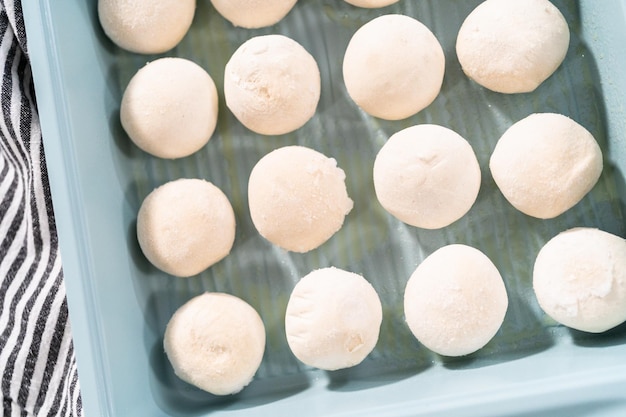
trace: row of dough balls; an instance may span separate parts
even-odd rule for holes
[[[445,59],[442,47],[429,29],[417,20],[403,15],[384,15],[365,24],[354,34],[346,49],[343,64],[344,83],[350,96],[365,112],[382,119],[397,120],[414,115],[432,103],[440,92],[444,77]],[[528,92],[533,90],[553,73],[563,60],[569,46],[569,29],[559,10],[546,0],[535,0],[511,3],[505,0],[487,0],[470,14],[460,29],[457,44],[457,54],[464,70],[468,76],[487,88],[504,93]],[[267,35],[254,37],[243,43],[233,54],[225,66],[224,91],[226,105],[243,125],[258,134],[277,135],[289,133],[301,127],[315,114],[321,91],[320,71],[314,58],[299,43],[283,35]],[[180,58],[163,58],[146,65],[131,80],[125,91],[121,107],[121,122],[129,137],[144,151],[163,158],[180,158],[197,151],[209,141],[216,127],[218,110],[217,90],[211,76],[194,63]],[[516,30],[514,34],[502,34],[504,22]],[[503,11],[512,16],[502,19]],[[494,38],[503,44],[493,45]]]
[[[264,238],[285,249],[296,252],[307,252],[318,247],[332,237],[343,225],[345,216],[352,210],[353,202],[348,196],[345,183],[345,172],[336,165],[336,161],[312,149],[300,146],[287,146],[271,152],[258,161],[251,173],[248,184],[248,195],[250,214],[255,227]],[[223,192],[213,184],[202,179],[184,178],[165,183],[150,192],[142,202],[137,217],[137,238],[142,252],[153,265],[165,272],[174,276],[187,277],[198,274],[228,255],[234,243],[236,227],[235,215],[231,203]]]
[[[458,244],[441,247],[425,259],[410,276],[404,291],[404,312],[407,325],[418,341],[428,349],[445,356],[464,356],[481,349],[494,337],[502,325],[508,306],[508,296],[500,273],[488,257],[474,247]],[[612,234],[592,228],[574,228],[561,233],[546,243],[536,258],[533,274],[533,287],[541,308],[556,321],[572,328],[589,332],[603,332],[626,321],[626,240]],[[354,366],[362,362],[376,346],[383,317],[381,302],[374,288],[365,278],[354,273],[331,267],[313,271],[298,281],[291,294],[285,312],[285,331],[289,348],[300,361],[310,366],[326,370],[336,370]],[[264,353],[266,336],[263,321],[251,306],[237,297],[221,293],[205,293],[193,298],[177,310],[167,325],[164,338],[165,351],[177,375],[185,381],[216,395],[228,395],[240,391],[252,380],[261,363]]]
[[[502,93],[524,93],[533,91],[556,71],[565,58],[569,46],[570,34],[566,20],[557,8],[546,0],[529,0],[512,2],[508,0],[488,0],[482,3],[467,16],[457,35],[456,48],[457,57],[465,74],[483,87]],[[348,44],[343,61],[343,76],[347,91],[356,104],[370,115],[387,120],[398,120],[407,118],[421,111],[433,102],[441,90],[445,69],[445,55],[439,42],[432,32],[418,20],[402,15],[384,15],[370,21],[357,30]]]
[[[207,144],[216,129],[218,116],[218,93],[212,77],[201,67],[192,61],[183,58],[167,57],[152,61],[137,71],[125,88],[120,107],[120,119],[123,129],[136,146],[148,153],[159,158],[174,159],[189,156]],[[320,97],[321,83],[319,69],[313,57],[296,41],[281,35],[268,35],[252,38],[237,49],[225,67],[224,93],[227,106],[241,123],[258,134],[275,135],[288,133],[301,127],[314,115]]]
[[[481,171],[471,145],[457,133],[445,127],[427,124],[409,127],[391,136],[375,157],[373,169],[374,188],[379,203],[394,217],[412,226],[429,229],[446,227],[466,214],[477,198],[481,182]],[[536,113],[515,123],[499,138],[490,160],[491,173],[504,196],[515,207],[527,215],[545,219],[555,217],[577,204],[595,185],[603,169],[602,152],[592,135],[572,119],[554,113]],[[345,174],[334,159],[304,146],[285,146],[266,154],[253,167],[248,182],[248,204],[253,225],[265,239],[286,250],[303,253],[316,249],[340,230],[353,205],[345,184]],[[137,233],[140,247],[150,262],[167,273],[178,276],[191,276],[201,272],[229,254],[235,239],[235,216],[228,198],[214,184],[198,179],[180,179],[165,184],[152,191],[143,201],[138,214]]]
[[[561,114],[549,113],[535,113],[513,124],[500,137],[491,155],[489,164],[490,172],[503,195],[515,208],[530,216],[543,219],[553,218],[567,211],[580,201],[596,184],[603,170],[602,151],[591,133],[575,121]],[[373,177],[376,195],[382,206],[399,220],[416,227],[434,229],[445,227],[458,220],[468,212],[478,196],[481,180],[481,173],[477,159],[470,144],[456,132],[442,126],[426,124],[409,127],[392,135],[377,154],[374,165]]]
[[[105,34],[118,46],[131,52],[143,54],[157,54],[166,52],[178,45],[190,28],[196,11],[196,0],[98,0],[98,17]],[[210,0],[219,14],[236,26],[252,29],[274,25],[284,18],[296,4],[297,0]],[[395,3],[400,0],[343,0],[357,7],[372,8],[382,7]]]

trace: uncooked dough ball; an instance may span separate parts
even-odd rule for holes
[[[241,299],[228,294],[207,292],[191,299],[177,310],[168,323],[164,337],[164,347],[168,358],[177,376],[183,380],[215,395],[227,395],[237,393],[250,383],[261,364],[265,348],[265,329],[261,318],[254,308]]]
[[[405,15],[384,15],[370,21],[357,30],[348,44],[343,61],[343,76],[347,91],[356,104],[369,114],[383,119],[392,120],[404,119],[417,113],[432,103],[439,93],[442,85],[445,67],[445,57],[441,46],[431,31],[419,21]]]
[[[526,0],[522,1],[500,0],[487,0],[480,4],[466,19],[459,30],[456,46],[457,56],[466,75],[481,85],[493,91],[504,93],[521,93],[533,91],[555,71],[563,61],[567,53],[570,37],[568,25],[562,14],[553,4],[546,0]]]
[[[298,282],[292,292],[287,306],[285,322],[287,341],[294,355],[305,364],[325,370],[335,370],[351,367],[361,363],[377,344],[382,318],[382,307],[378,295],[370,283],[361,276],[354,273],[331,267],[313,271]]]
[[[358,7],[369,8],[378,8],[387,6],[398,2],[400,0],[344,0],[350,4]]]
[[[248,188],[249,206],[253,223],[261,235],[271,242],[287,250],[302,253],[316,248],[325,242],[342,227],[345,216],[351,211],[353,204],[347,193],[344,171],[337,166],[336,160],[311,149],[300,146],[287,146],[275,150],[264,156],[255,166],[250,175]]]
[[[416,338],[429,349],[442,355],[451,356],[463,356],[474,352],[486,345],[496,334],[503,322],[508,305],[508,298],[501,275],[489,258],[480,251],[470,246],[454,244],[440,248],[425,259],[417,268],[410,278],[405,289],[404,302],[405,318],[410,329]]]
[[[252,131],[265,135],[277,135],[289,133],[303,126],[315,113],[320,96],[321,84],[319,69],[315,60],[299,43],[282,35],[266,35],[252,38],[238,48],[227,63],[225,68],[224,91],[227,106],[241,123]]]
[[[235,216],[230,202],[221,190],[209,182],[198,179],[179,179],[165,184],[152,191],[143,201],[138,214],[137,223],[137,235],[140,247],[148,260],[156,267],[174,276],[186,277],[198,274],[228,255],[233,245],[235,237]]]
[[[195,13],[196,0],[98,0],[98,14],[101,25],[106,35],[116,44],[122,48],[132,52],[144,54],[156,54],[165,52],[175,47],[183,38],[189,30]]]
[[[272,25],[283,19],[294,6],[298,0],[210,0],[217,11],[234,25],[246,28],[259,28]]]
[[[138,71],[127,86],[122,99],[120,111],[121,123],[130,138],[139,148],[157,157],[173,159],[187,156],[199,150],[209,141],[216,127],[218,112],[218,97],[216,87],[210,75],[202,68],[191,61],[180,58],[162,58],[149,63]]]
[[[553,218],[563,213],[575,205],[593,188],[600,176],[603,168],[602,152],[594,137],[582,126],[565,116],[551,113],[539,113],[530,115],[511,126],[498,141],[490,160],[490,167],[494,180],[507,200],[519,210],[528,215],[543,219]]]
[[[626,240],[610,233],[591,228],[574,228],[559,234],[546,243],[536,258],[533,274],[533,287],[540,306],[550,317],[566,326],[583,331],[597,333],[606,331],[626,321]]]
[[[382,206],[390,213],[400,220],[414,226],[429,229],[435,229],[447,226],[460,218],[467,213],[477,198],[481,181],[481,172],[477,159],[471,146],[467,141],[455,132],[442,126],[425,124],[407,128],[392,135],[379,152],[375,160],[373,176],[376,195]]]

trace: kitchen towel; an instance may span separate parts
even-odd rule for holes
[[[44,141],[40,129],[24,24],[20,0],[0,0],[0,70],[2,68],[0,134],[0,371],[2,375],[2,415],[6,417],[21,416],[82,416],[81,399],[67,306],[63,275],[44,155]]]

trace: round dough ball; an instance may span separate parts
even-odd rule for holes
[[[606,331],[626,321],[626,240],[610,233],[591,228],[574,228],[559,234],[546,243],[536,258],[533,274],[533,287],[540,306],[553,319],[566,326],[583,331],[597,333]]]
[[[419,21],[405,15],[384,15],[370,21],[357,30],[349,42],[343,59],[343,76],[348,93],[357,105],[370,115],[387,120],[399,120],[414,115],[432,103],[439,93],[442,85],[445,67],[445,57],[441,46],[431,31]]]
[[[387,6],[396,3],[400,0],[344,0],[350,4],[358,7],[369,8],[379,8]]]
[[[553,218],[565,212],[579,202],[594,186],[600,177],[603,167],[602,151],[592,135],[582,126],[565,116],[551,113],[538,113],[529,116],[512,125],[500,138],[490,158],[490,170],[495,181],[504,196],[515,208],[528,215],[543,219]]]
[[[224,91],[227,106],[241,123],[254,132],[265,135],[279,135],[289,133],[303,126],[315,113],[320,96],[321,86],[320,72],[315,59],[297,42],[283,35],[266,35],[252,38],[241,45],[232,56],[225,67]]]
[[[477,159],[471,146],[466,140],[453,131],[441,126],[424,124],[407,128],[392,135],[379,152],[375,160],[373,175],[376,196],[383,207],[398,219],[413,226],[429,229],[435,229],[447,226],[460,218],[467,213],[477,198],[481,181],[481,172]]]
[[[504,93],[521,93],[533,91],[557,69],[565,58],[569,45],[570,35],[567,22],[558,9],[547,0],[527,0],[521,1],[499,0],[487,0],[482,3],[466,18],[459,31],[456,44],[457,55],[465,74],[479,84],[493,91]]]
[[[152,191],[143,201],[138,214],[137,223],[137,235],[140,247],[146,257],[153,265],[167,273],[175,276],[186,277],[198,274],[228,255],[233,245],[235,237],[235,216],[230,202],[221,190],[209,182],[198,179],[179,179],[165,184]]]
[[[417,268],[408,281],[404,297],[404,308],[407,324],[414,335],[421,343],[434,352],[448,356],[463,356],[474,352],[486,345],[494,336],[502,325],[508,305],[508,298],[502,278],[497,269],[487,256],[477,249],[465,245],[455,244],[442,247],[426,258]]]
[[[196,0],[98,0],[98,14],[101,25],[106,35],[118,46],[129,51],[142,54],[157,54],[165,52],[173,48],[181,41],[188,31],[192,23],[196,6]]]
[[[178,309],[168,323],[164,337],[164,348],[168,358],[177,376],[183,380],[201,389],[216,395],[227,395],[237,393],[250,383],[262,362],[266,338],[264,324],[255,309],[241,299],[228,294],[207,292],[191,299]]]
[[[342,227],[345,217],[351,210],[354,204],[347,194],[344,171],[337,166],[336,160],[311,149],[300,146],[287,146],[275,150],[264,156],[255,166],[250,175],[248,188],[249,206],[253,223],[261,235],[271,242],[287,250],[304,253],[316,248],[325,242]]]
[[[232,23],[233,25],[245,28],[259,28],[273,25],[283,19],[295,5],[297,0],[211,0],[211,2],[220,15]]]
[[[120,111],[121,122],[124,129],[135,144],[144,151],[158,157],[171,159],[185,157],[199,150],[209,141],[216,128],[218,113],[218,94],[213,80],[205,70],[191,61],[180,58],[162,58],[149,63],[138,71],[129,82],[122,99]]]
[[[382,321],[382,307],[378,295],[370,283],[361,276],[354,273],[331,267],[313,271],[298,282],[292,292],[287,306],[285,322],[286,335],[289,346],[296,357],[307,365],[326,370],[335,370],[351,367],[361,363],[374,348],[377,342]]]

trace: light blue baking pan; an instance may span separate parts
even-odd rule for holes
[[[419,415],[448,416],[622,416],[626,415],[626,325],[597,336],[571,331],[545,317],[535,301],[531,286],[532,263],[539,249],[550,237],[571,226],[593,226],[624,236],[626,203],[626,0],[554,0],[570,24],[572,38],[566,61],[548,81],[532,94],[506,96],[486,91],[467,79],[461,71],[453,48],[460,23],[480,0],[405,0],[381,10],[357,9],[340,0],[300,0],[292,12],[275,27],[252,31],[233,27],[217,14],[208,0],[199,0],[192,29],[178,47],[164,55],[191,58],[209,71],[221,91],[224,65],[238,45],[256,34],[281,33],[295,38],[317,58],[322,76],[322,95],[316,117],[295,133],[278,137],[260,137],[244,129],[225,108],[221,92],[218,130],[208,144],[194,156],[167,162],[144,154],[131,144],[119,124],[119,104],[125,85],[139,67],[157,57],[130,54],[115,47],[98,26],[95,0],[36,0],[23,2],[29,45],[61,249],[85,415],[89,417],[226,416],[410,416]],[[504,277],[511,304],[502,327],[490,344],[466,358],[449,359],[431,353],[411,336],[402,316],[402,292],[409,275],[424,257],[441,246],[453,242],[475,245],[492,259]],[[534,220],[515,211],[502,197],[489,174],[488,159],[497,139],[509,125],[535,111],[565,113],[589,129],[602,146],[606,165],[600,181],[587,197],[564,215],[549,221]],[[391,218],[375,201],[371,170],[376,152],[391,134],[415,123],[436,123],[452,128],[471,141],[482,168],[481,192],[474,207],[464,218],[443,230],[427,231],[409,227]],[[307,145],[334,157],[347,174],[347,190],[356,204],[341,231],[319,249],[304,255],[287,253],[272,246],[256,234],[247,211],[246,182],[255,161],[274,148],[292,144]],[[446,56],[446,76],[440,97],[427,109],[406,121],[386,122],[366,116],[348,99],[341,76],[342,55],[350,37],[361,24],[385,12],[413,15],[431,28],[443,45]],[[242,393],[227,398],[213,397],[176,379],[162,350],[162,337],[167,320],[178,306],[203,291],[225,291],[245,299],[259,311],[267,327],[266,353],[256,378]],[[282,325],[287,298],[297,279],[313,269],[331,265],[361,273],[377,288],[385,310],[379,345],[361,365],[345,371],[321,372],[302,366],[288,350]],[[136,214],[142,199],[156,186],[181,176],[206,178],[222,188],[233,203],[238,221],[234,250],[227,258],[197,277],[178,279],[155,270],[141,255],[134,233]]]

